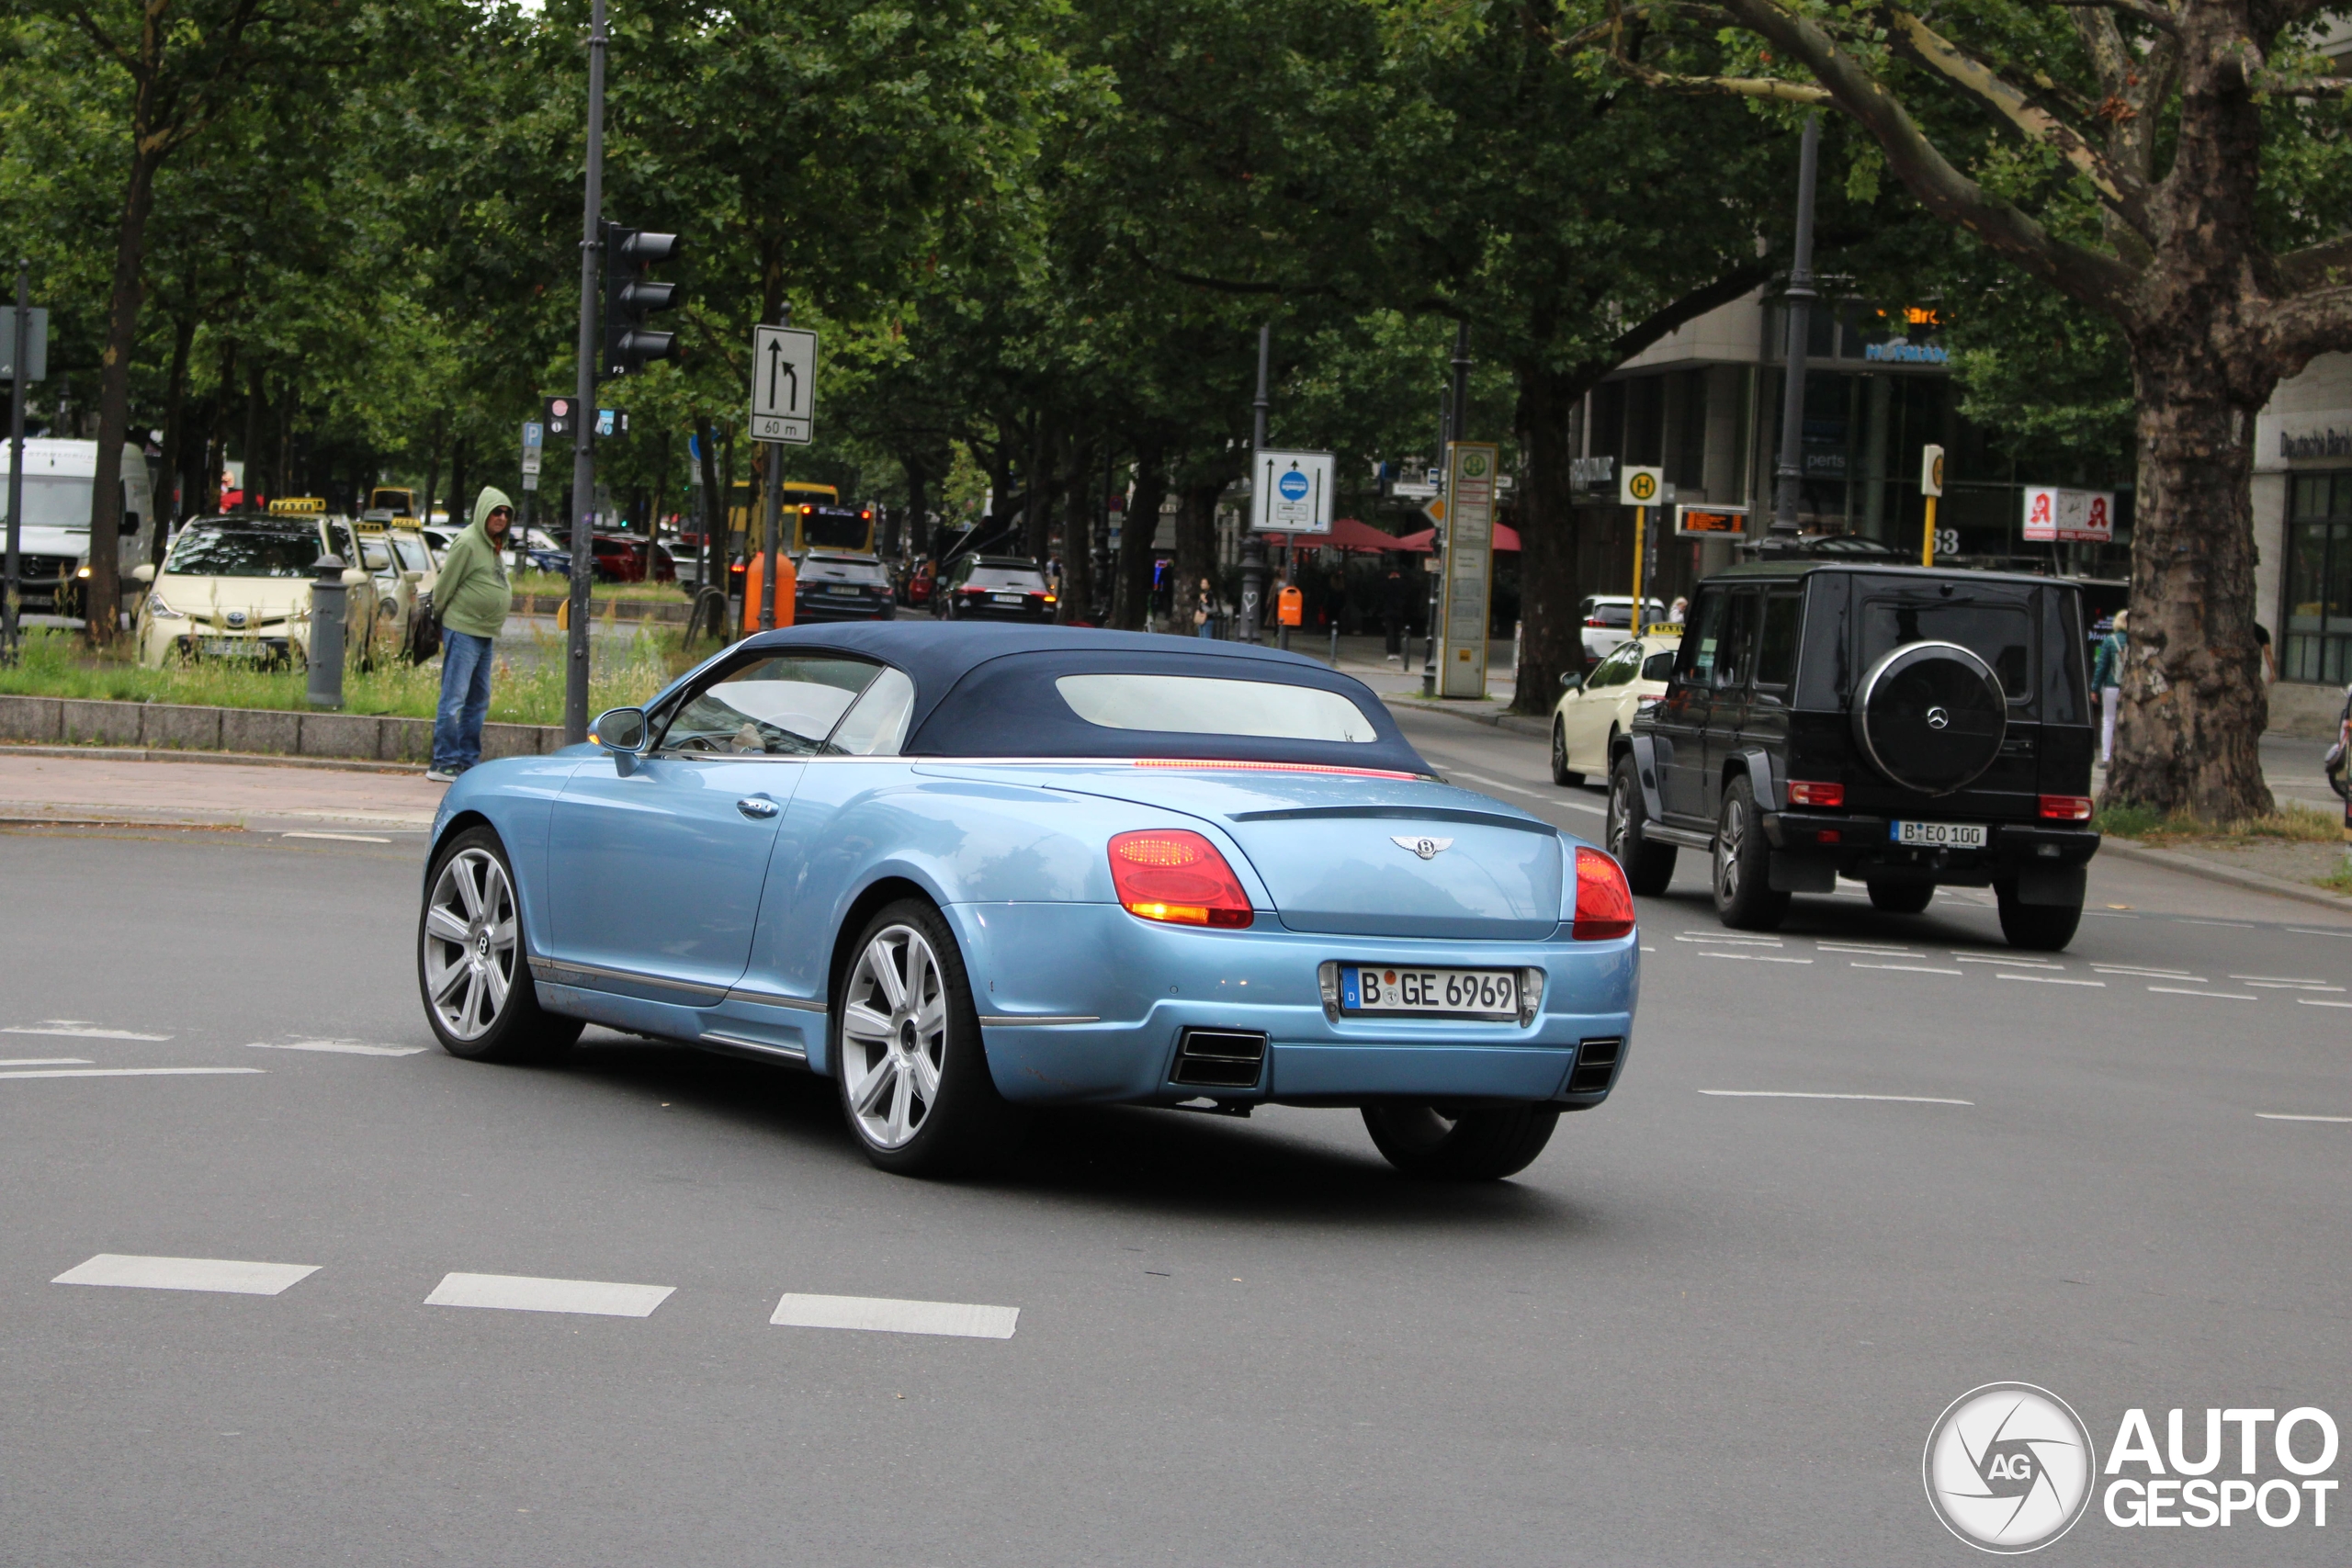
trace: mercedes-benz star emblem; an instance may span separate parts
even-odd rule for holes
[[[1391,840],[1400,847],[1409,851],[1424,861],[1430,860],[1452,846],[1454,840],[1448,838],[1394,836]]]
[[[1931,729],[1941,730],[1946,728],[1950,722],[1950,716],[1947,710],[1941,706],[1932,706],[1926,712],[1926,722]]]

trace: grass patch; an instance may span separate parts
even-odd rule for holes
[[[307,711],[307,671],[257,669],[239,661],[197,660],[151,670],[139,665],[124,650],[92,651],[74,632],[28,629],[19,664],[0,669],[0,694],[181,705]],[[592,638],[590,712],[643,702],[696,659],[681,649],[682,628],[647,627],[629,638]],[[551,725],[563,722],[565,638],[560,634],[533,632],[533,658],[519,667],[502,654],[493,671],[489,718],[492,722]],[[344,712],[362,715],[431,718],[437,705],[442,668],[438,660],[421,667],[390,660],[369,671],[345,670]]]
[[[2208,843],[2248,842],[2260,840],[2324,843],[2342,842],[2343,827],[2340,816],[2290,800],[2267,816],[2217,826],[2188,815],[2163,815],[2145,806],[2123,804],[2100,808],[2092,824],[2103,835],[2130,839],[2160,846],[2167,842],[2190,840]]]
[[[665,601],[684,602],[689,596],[674,582],[594,582],[591,586],[591,601],[622,600]],[[570,593],[570,579],[564,574],[531,570],[515,570],[509,573],[510,588],[515,592],[540,596],[564,597]]]

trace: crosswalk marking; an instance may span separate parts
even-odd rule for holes
[[[446,1275],[424,1304],[644,1318],[650,1315],[676,1288],[668,1286],[454,1272]]]
[[[100,1254],[54,1278],[51,1283],[251,1294],[276,1296],[316,1271],[320,1267],[221,1259]]]
[[[1007,1306],[846,1296],[786,1293],[781,1298],[770,1322],[779,1325],[1008,1339],[1013,1336],[1020,1309]]]

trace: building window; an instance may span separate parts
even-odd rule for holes
[[[2335,685],[2352,682],[2352,470],[2329,473],[2299,473],[2290,478],[2284,636],[2280,674],[2283,679]]]

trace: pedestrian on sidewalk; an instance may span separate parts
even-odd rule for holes
[[[2101,640],[2095,657],[2092,684],[2098,694],[2101,711],[2101,766],[2111,762],[2120,702],[2120,685],[2125,655],[2129,619],[2128,611],[2119,611],[2114,617],[2110,632]]]
[[[1192,614],[1196,637],[1203,639],[1215,639],[1216,635],[1216,623],[1217,604],[1209,578],[1204,577],[1200,579]]]
[[[1400,564],[1392,555],[1382,582],[1382,611],[1385,626],[1385,655],[1386,662],[1401,662],[1405,628],[1408,615],[1411,589]]]
[[[477,494],[471,524],[451,543],[435,581],[435,596],[444,630],[443,673],[427,779],[445,784],[479,761],[489,700],[494,641],[511,606],[511,590],[501,553],[513,521],[513,503],[502,491],[486,486]]]

